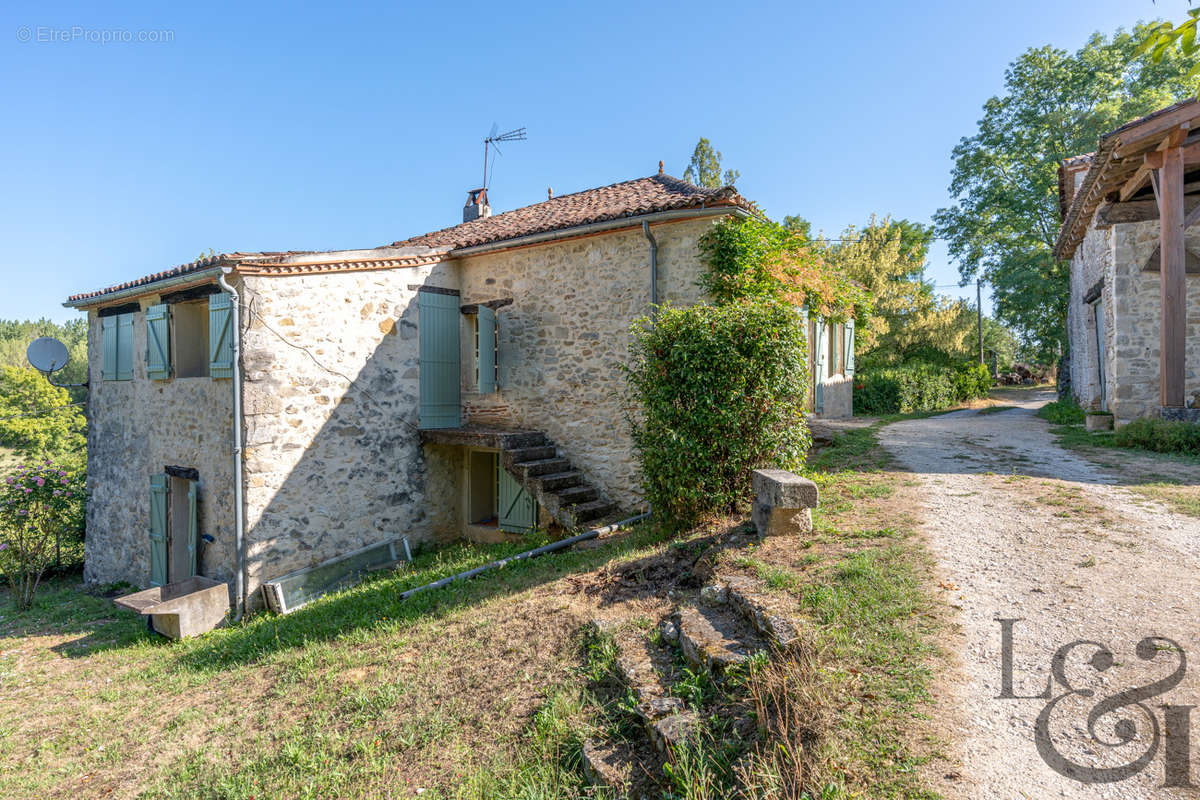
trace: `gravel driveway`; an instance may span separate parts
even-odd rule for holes
[[[1200,704],[1200,663],[1181,669],[1182,654],[1159,639],[1136,648],[1144,637],[1167,637],[1200,662],[1200,520],[1177,514],[1120,486],[1131,480],[1056,445],[1046,423],[1033,415],[1053,394],[1032,392],[1013,409],[989,414],[971,410],[884,426],[881,443],[920,480],[924,507],[923,531],[936,561],[941,598],[953,609],[954,625],[945,642],[951,664],[934,686],[934,724],[947,742],[949,762],[936,760],[933,788],[950,798],[1094,798],[1199,797],[1200,789],[1162,788],[1165,781],[1185,782],[1188,768],[1185,711],[1168,711],[1161,706]],[[1021,620],[1012,624],[1013,695],[1037,695],[1046,689],[1055,652],[1074,641],[1093,640],[1066,652],[1059,675],[1075,689],[1093,692],[1068,696],[1047,712],[1045,759],[1035,740],[1035,725],[1049,699],[1001,699],[1002,618]],[[1088,732],[1088,715],[1095,707],[1108,712],[1096,715],[1094,738]],[[1165,680],[1135,696],[1112,696]],[[1191,720],[1200,744],[1200,711]],[[1056,679],[1052,698],[1069,691]],[[1099,644],[1111,649],[1111,665],[1101,652]],[[1200,765],[1190,771],[1200,786]],[[1170,716],[1172,736],[1164,735]]]

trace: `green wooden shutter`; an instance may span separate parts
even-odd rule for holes
[[[116,360],[116,380],[123,381],[132,380],[133,374],[133,335],[134,313],[128,313],[117,315],[116,332],[117,345]]]
[[[198,576],[198,516],[197,512],[198,500],[198,482],[189,480],[188,498],[189,516],[188,539],[188,546],[190,565],[190,576]]]
[[[150,586],[165,586],[167,579],[168,477],[164,474],[151,476],[149,533],[150,555]]]
[[[814,394],[815,399],[813,412],[819,414],[823,413],[823,383],[826,376],[828,359],[828,350],[827,343],[828,327],[823,320],[816,320],[816,366]]]
[[[536,502],[513,476],[501,467],[499,473],[499,529],[508,532],[525,532],[533,529],[536,525]]]
[[[477,324],[478,338],[479,361],[478,392],[483,394],[496,392],[496,315],[494,310],[485,306],[480,306],[478,310]]]
[[[233,318],[231,297],[223,293],[209,295],[209,375],[213,378],[233,378]]]
[[[853,377],[855,369],[854,360],[854,340],[855,320],[851,319],[846,322],[844,333],[844,346],[846,369],[846,376]]]
[[[419,305],[419,362],[420,428],[452,428],[461,426],[460,322],[459,297],[454,295],[423,291],[418,293]]]
[[[102,337],[102,379],[106,381],[112,381],[117,379],[117,317],[113,316],[100,318]]]
[[[147,308],[146,312],[147,334],[147,377],[152,380],[166,380],[171,376],[170,341],[170,319],[169,306],[164,303]]]

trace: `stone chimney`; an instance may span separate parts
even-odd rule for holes
[[[463,208],[463,222],[467,222],[479,218],[485,218],[491,216],[491,210],[488,201],[486,188],[482,188],[469,191],[467,201]]]

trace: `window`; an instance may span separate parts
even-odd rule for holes
[[[174,372],[177,378],[209,377],[209,343],[210,313],[207,298],[201,301],[178,303],[171,306],[173,329],[172,335]]]
[[[134,312],[129,312],[109,315],[101,318],[103,358],[102,363],[102,376],[104,381],[127,381],[132,379],[133,349],[133,328]]]

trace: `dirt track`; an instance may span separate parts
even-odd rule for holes
[[[1163,789],[1166,737],[1155,740],[1149,713],[1162,733],[1165,704],[1200,704],[1200,665],[1192,666],[1174,689],[1145,698],[1142,709],[1128,703],[1097,718],[1094,740],[1087,731],[1087,712],[1116,693],[1166,678],[1180,666],[1180,656],[1162,641],[1147,643],[1139,658],[1135,645],[1146,636],[1164,636],[1179,644],[1187,655],[1200,660],[1200,520],[1177,514],[1122,487],[1143,464],[1131,458],[1123,474],[1056,446],[1046,423],[1032,415],[1053,394],[1031,393],[1012,410],[981,414],[975,409],[884,426],[880,441],[921,481],[925,507],[923,531],[936,561],[942,597],[954,610],[955,626],[945,644],[952,656],[948,670],[935,684],[935,725],[950,743],[948,760],[933,761],[932,787],[950,798],[1092,798],[1199,797],[1200,789]],[[1050,769],[1035,745],[1035,722],[1049,701],[1042,699],[998,699],[1001,692],[1001,618],[1013,618],[1013,693],[1030,696],[1044,691],[1056,650],[1078,640],[1093,640],[1110,648],[1115,663],[1102,672],[1092,665],[1107,666],[1096,645],[1080,645],[1066,657],[1064,673],[1075,689],[1093,689],[1094,696],[1069,696],[1049,713],[1049,740],[1062,759],[1082,766],[1084,778],[1104,777],[1092,768],[1115,768],[1144,756],[1148,765],[1131,776],[1105,783],[1085,783]],[[1174,476],[1200,483],[1200,471],[1173,463]],[[1132,723],[1137,732],[1126,744],[1118,744],[1118,735]],[[1192,714],[1193,742],[1200,742],[1200,714]],[[1054,697],[1068,690],[1056,682]],[[1200,786],[1200,765],[1191,771]],[[1175,755],[1175,768],[1187,765]]]

